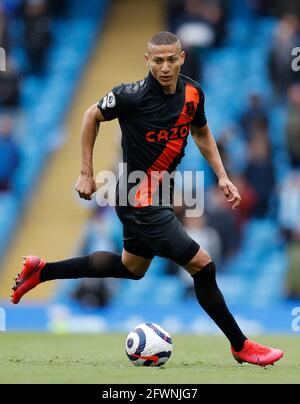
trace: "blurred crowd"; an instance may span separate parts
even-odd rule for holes
[[[289,264],[285,288],[287,297],[294,299],[300,299],[300,183],[300,72],[291,68],[291,60],[292,50],[300,46],[300,2],[295,0],[288,0],[284,2],[266,0],[262,2],[255,0],[257,11],[264,15],[276,14],[279,19],[273,34],[273,41],[270,51],[268,67],[270,79],[274,90],[274,97],[282,104],[286,114],[285,133],[285,144],[289,159],[289,171],[285,178],[277,185],[278,205],[278,221],[286,241]]]
[[[217,1],[187,0],[167,0],[167,19],[168,29],[179,37],[186,52],[186,62],[182,69],[182,74],[186,75],[196,80],[201,81],[202,73],[202,53],[207,49],[215,47],[219,47],[223,45],[226,39],[226,33],[227,11],[226,6],[227,2],[224,0]]]
[[[65,18],[67,0],[0,0],[0,45],[6,52],[6,71],[0,73],[0,159],[1,163],[0,170],[0,194],[11,190],[13,180],[21,152],[19,148],[16,133],[16,123],[19,122],[18,118],[22,113],[22,85],[24,80],[29,77],[37,77],[41,79],[47,74],[47,57],[53,38],[52,25],[55,18]]]

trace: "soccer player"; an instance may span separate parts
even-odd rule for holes
[[[248,339],[242,332],[228,308],[216,282],[216,267],[210,256],[192,239],[188,235],[175,215],[169,202],[164,200],[165,195],[160,196],[159,204],[154,203],[154,196],[160,189],[164,181],[164,174],[173,172],[183,156],[188,135],[190,131],[197,146],[216,174],[219,186],[234,210],[239,206],[241,198],[237,189],[229,179],[223,165],[213,136],[208,126],[204,108],[204,95],[198,83],[180,74],[180,69],[184,62],[185,56],[178,38],[170,32],[161,32],[154,35],[149,42],[145,59],[150,72],[145,79],[131,84],[123,84],[116,87],[97,104],[90,107],[84,115],[81,137],[82,158],[80,175],[76,184],[76,189],[81,198],[90,200],[96,189],[93,170],[93,150],[100,123],[118,118],[122,132],[123,159],[127,166],[127,174],[120,179],[117,187],[116,212],[123,225],[123,235],[124,247],[122,255],[101,251],[85,256],[52,263],[48,263],[36,256],[24,257],[23,268],[13,287],[12,302],[17,305],[23,295],[42,282],[56,279],[113,277],[139,280],[144,276],[154,256],[158,255],[172,260],[186,269],[193,278],[197,300],[201,306],[223,332],[230,342],[233,356],[239,363],[246,362],[262,366],[270,365],[284,356],[282,351],[263,346]],[[144,178],[136,185],[129,182],[129,175],[138,170],[144,172]],[[126,203],[121,202],[121,195],[126,194]],[[173,184],[169,188],[169,195],[173,195]],[[159,179],[157,173],[163,174]],[[154,176],[154,182],[149,181]]]

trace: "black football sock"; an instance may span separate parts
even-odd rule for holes
[[[240,329],[234,318],[230,312],[226,304],[223,296],[216,282],[216,271],[215,264],[211,262],[193,276],[196,295],[200,305],[213,320],[226,336],[229,340],[235,351],[239,351],[243,348],[246,338]]]
[[[66,260],[53,263],[47,263],[43,269],[41,270],[40,277],[41,282],[57,279],[66,279],[89,278],[105,278],[109,277],[116,278],[123,278],[137,280],[142,278],[142,276],[137,276],[130,272],[123,264],[121,260],[121,255],[109,252],[103,252],[96,252],[90,255]]]

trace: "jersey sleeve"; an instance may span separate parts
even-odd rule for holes
[[[114,87],[111,92],[110,92],[101,99],[98,104],[98,107],[102,113],[105,119],[109,121],[127,114],[132,110],[133,102],[132,98],[129,93],[125,91],[124,85],[119,85],[121,86]]]
[[[205,113],[205,97],[203,92],[200,88],[199,91],[199,101],[197,109],[193,119],[192,124],[193,125],[200,127],[204,127],[207,123],[207,119]]]

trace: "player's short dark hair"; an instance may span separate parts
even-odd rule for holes
[[[167,31],[162,31],[158,33],[157,33],[149,40],[149,44],[152,45],[173,45],[178,43],[179,45],[180,46],[181,46],[180,41],[178,37],[172,33]]]

